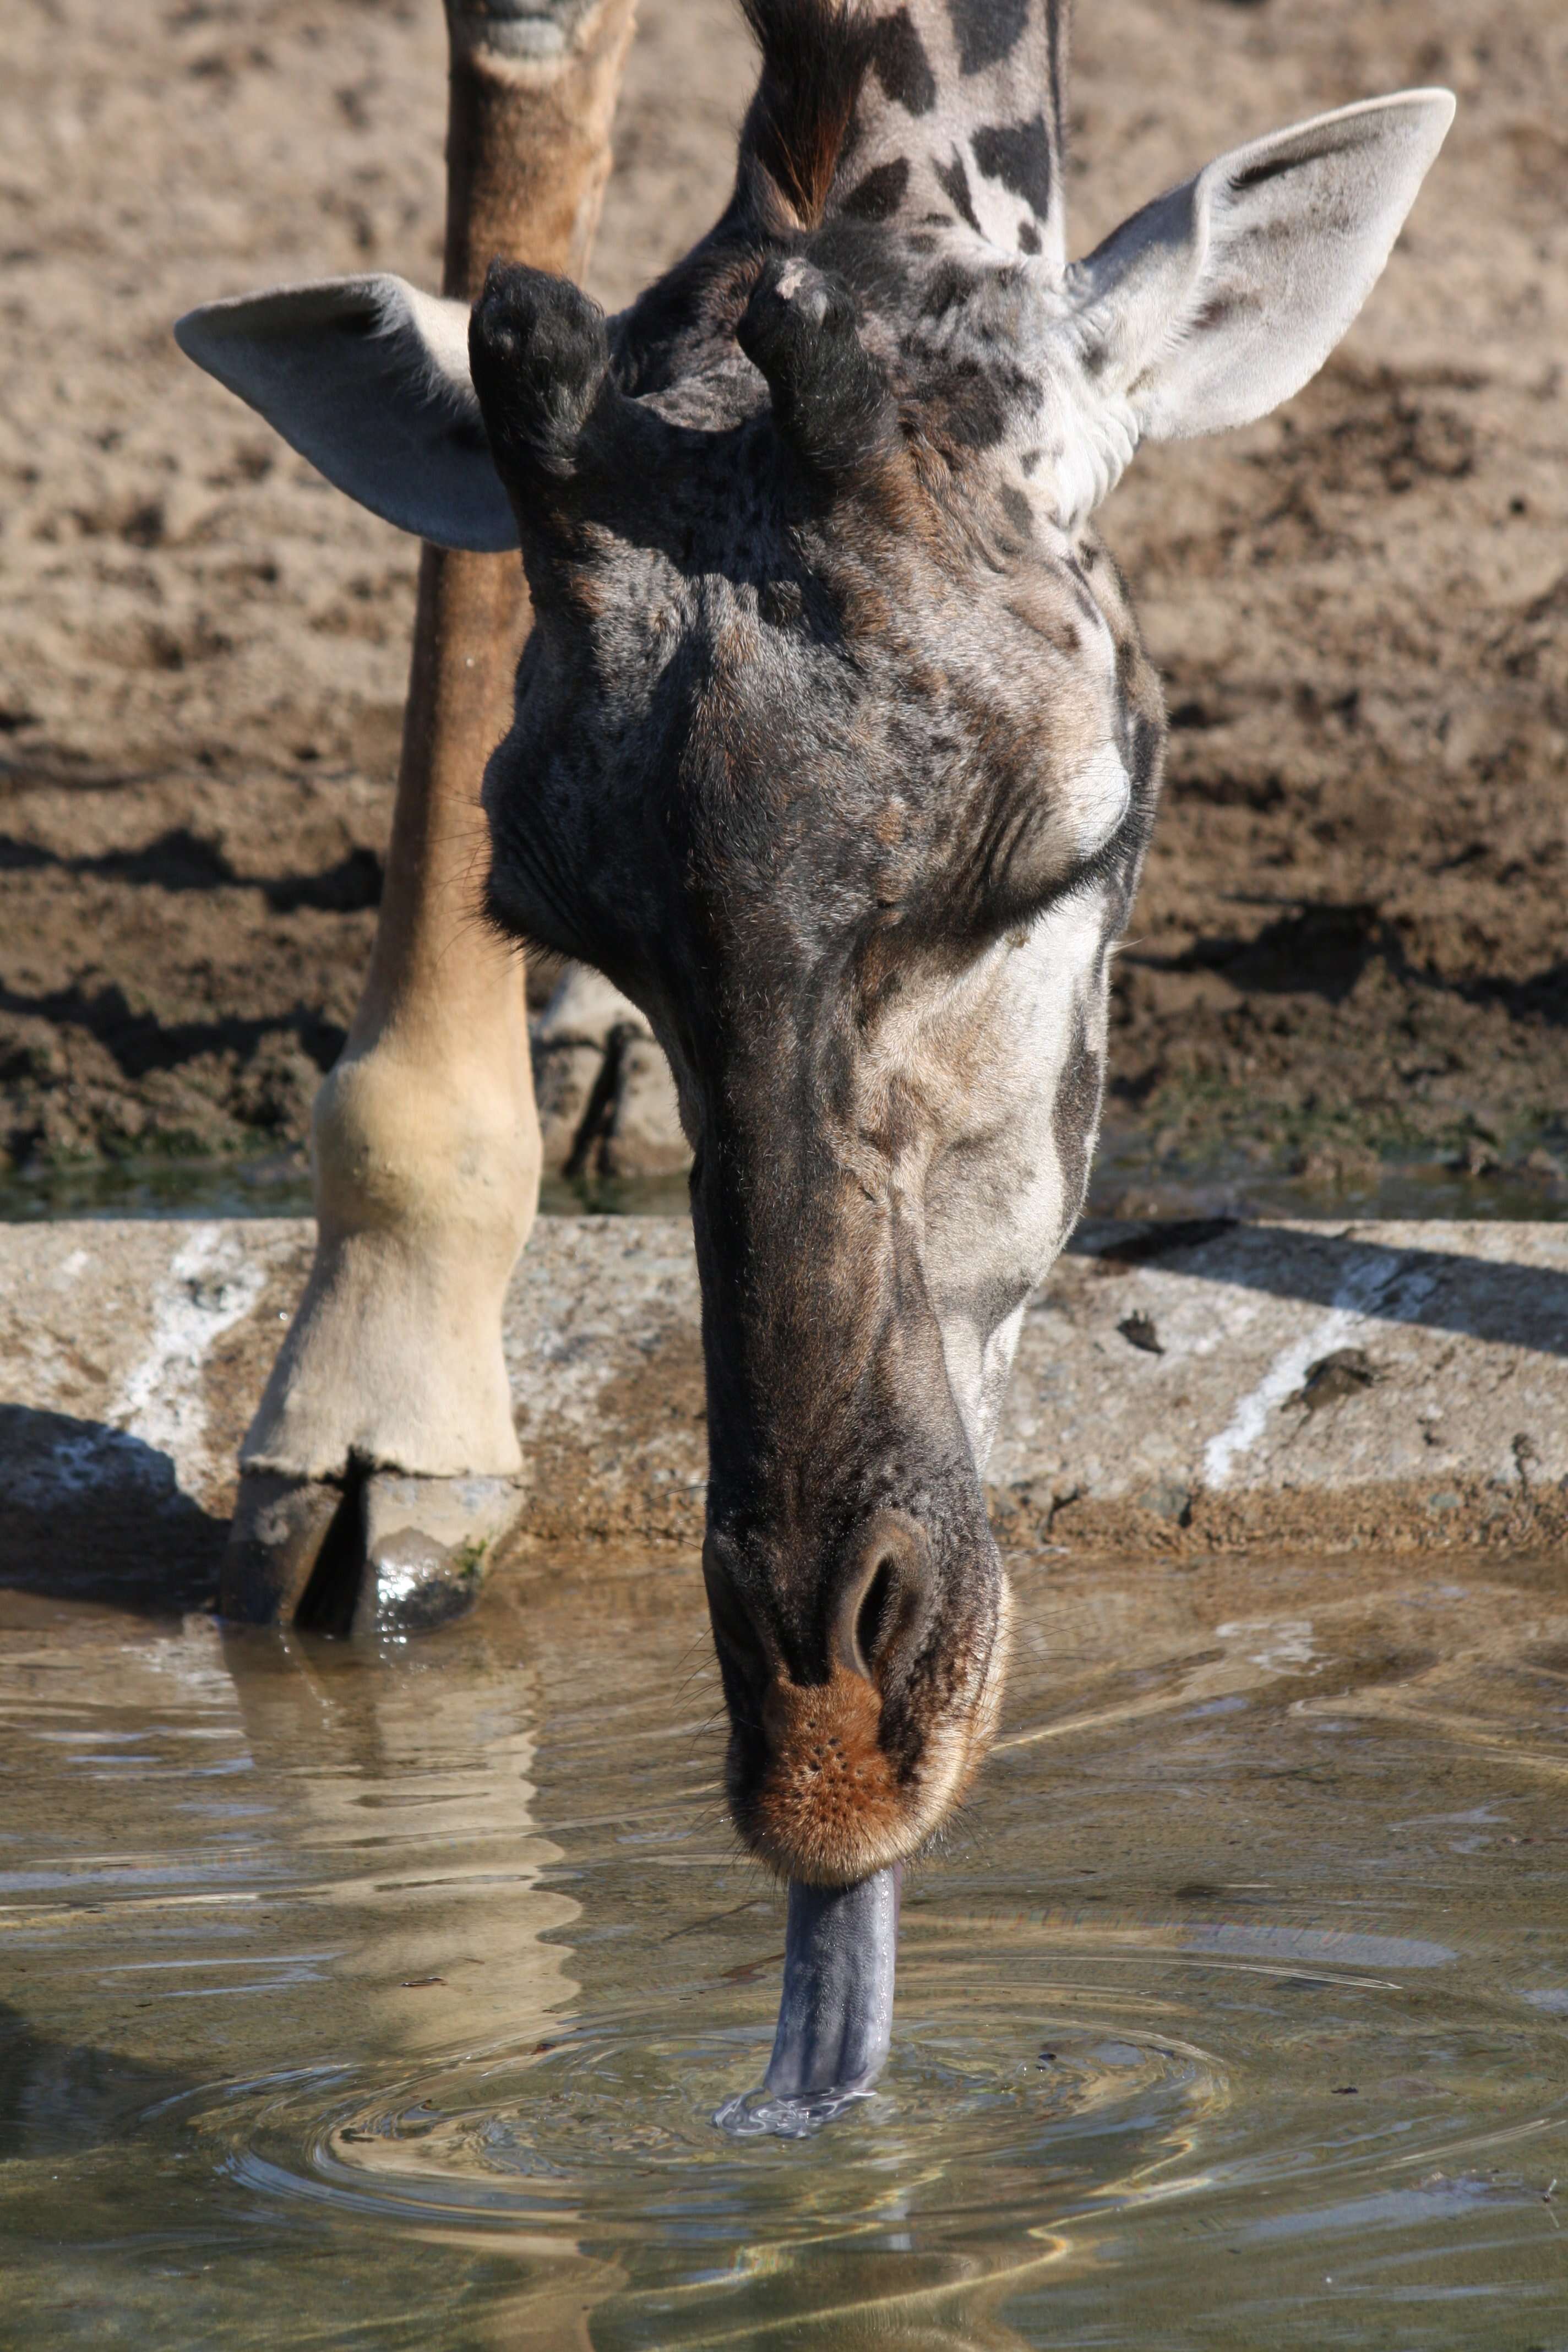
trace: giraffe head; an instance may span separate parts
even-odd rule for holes
[[[935,1832],[985,1751],[1004,1678],[1007,1596],[981,1482],[1025,1300],[1079,1213],[1100,1105],[1109,957],[1127,914],[1153,814],[1164,726],[1157,685],[1090,516],[1141,443],[1245,423],[1289,395],[1318,368],[1371,289],[1452,113],[1446,93],[1420,92],[1347,109],[1228,154],[1143,210],[1079,265],[1062,262],[1059,10],[1047,0],[945,0],[856,10],[825,0],[746,0],[764,56],[731,204],[713,233],[628,311],[609,321],[568,282],[498,265],[471,314],[378,277],[214,306],[181,323],[184,344],[365,504],[447,545],[521,548],[537,620],[520,668],[514,722],[488,771],[489,914],[505,931],[598,966],[645,1010],[670,1056],[691,1146],[711,1445],[705,1578],[730,1716],[731,1807],[748,1845],[790,1877],[840,1885],[905,1856]]]

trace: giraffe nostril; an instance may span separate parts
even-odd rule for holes
[[[841,1580],[832,1620],[832,1653],[839,1666],[885,1688],[916,1654],[931,1611],[934,1580],[929,1546],[922,1528],[904,1513],[886,1510],[877,1513],[850,1554]]]
[[[892,1562],[884,1559],[876,1568],[856,1618],[854,1641],[860,1672],[869,1675],[871,1662],[876,1656],[893,1592],[895,1572]]]

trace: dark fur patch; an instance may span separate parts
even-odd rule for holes
[[[841,214],[850,218],[873,222],[884,222],[895,216],[903,200],[911,171],[909,159],[899,157],[874,168],[837,205]]]
[[[858,8],[840,5],[840,0],[740,0],[743,14],[763,52],[763,72],[741,136],[741,173],[759,209],[768,213],[770,190],[791,218],[767,223],[772,227],[814,228],[822,218],[871,56],[874,28]]]
[[[973,274],[953,260],[944,259],[932,273],[922,295],[921,310],[923,316],[932,318],[944,316],[950,310],[968,301],[975,290],[977,281]]]
[[[986,177],[996,180],[1028,204],[1040,219],[1049,215],[1053,191],[1051,144],[1043,112],[1025,123],[983,126],[973,134],[972,147],[977,167]]]
[[[966,171],[961,152],[954,149],[950,163],[944,165],[932,157],[932,166],[939,183],[962,217],[971,228],[980,234],[980,224],[974,210]]]
[[[1080,562],[1068,560],[1066,571],[1071,592],[1081,612],[1091,625],[1103,616],[1101,607],[1094,594],[1087,574],[1094,566],[1095,550],[1087,546],[1083,551]]]
[[[1024,253],[1037,255],[1042,251],[1042,239],[1034,220],[1026,216],[1018,223],[1016,234],[1019,247]]]
[[[1160,780],[1160,767],[1164,738],[1158,711],[1140,710],[1131,714],[1126,731],[1129,757],[1127,762],[1136,804],[1152,814]]]
[[[938,444],[979,452],[996,446],[1005,438],[1010,417],[1004,393],[993,375],[972,361],[957,361],[927,387],[925,401],[926,422],[932,439]]]
[[[1066,148],[1065,104],[1068,58],[1068,39],[1071,8],[1070,0],[1046,0],[1048,76],[1058,171],[1065,168]]]
[[[1007,56],[1021,38],[1028,21],[1031,0],[948,0],[949,11],[958,44],[961,71],[971,76]]]
[[[916,117],[928,113],[936,101],[936,81],[923,44],[906,7],[877,24],[872,43],[872,64],[886,96]]]
[[[1225,326],[1251,312],[1260,312],[1265,306],[1257,295],[1240,290],[1212,296],[1193,317],[1192,327],[1194,332],[1210,331]]]
[[[1288,151],[1266,157],[1231,176],[1230,184],[1233,189],[1238,192],[1265,184],[1299,168],[1304,160],[1299,152]]]

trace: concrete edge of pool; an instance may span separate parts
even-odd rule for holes
[[[1028,1307],[1009,1401],[988,1474],[994,1519],[1003,1544],[1176,1553],[1255,1546],[1310,1551],[1358,1547],[1542,1549],[1568,1538],[1568,1225],[1517,1223],[1205,1222],[1086,1225]],[[309,1220],[100,1221],[0,1226],[0,1574],[41,1580],[87,1554],[94,1572],[211,1558],[230,1507],[237,1446],[310,1261]],[[684,1219],[542,1218],[512,1282],[506,1334],[527,1483],[523,1545],[693,1546],[700,1537],[705,1440],[697,1281]]]

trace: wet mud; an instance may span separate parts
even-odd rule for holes
[[[1109,0],[1080,10],[1072,113],[1075,247],[1214,152],[1279,122],[1401,83],[1447,80],[1461,99],[1458,125],[1369,311],[1321,379],[1280,416],[1225,442],[1146,453],[1105,515],[1167,678],[1173,726],[1168,800],[1117,984],[1105,1205],[1205,1183],[1371,1202],[1388,1161],[1451,1170],[1471,1214],[1507,1185],[1513,1215],[1562,1210],[1568,1005],[1561,919],[1568,748],[1568,477],[1562,354],[1568,349],[1568,148],[1549,96],[1568,72],[1568,30],[1554,0],[1394,0],[1386,7]],[[441,221],[442,29],[434,0],[325,10],[300,0],[154,8],[130,40],[111,0],[76,0],[6,27],[8,131],[0,186],[0,300],[7,357],[0,428],[0,1166],[43,1171],[115,1158],[156,1195],[158,1163],[238,1154],[294,1182],[311,1092],[342,1041],[375,917],[412,609],[414,546],[346,502],[175,354],[167,324],[194,300],[288,277],[388,266],[431,282]],[[644,0],[594,285],[619,303],[706,224],[721,203],[751,61],[728,0]]]

